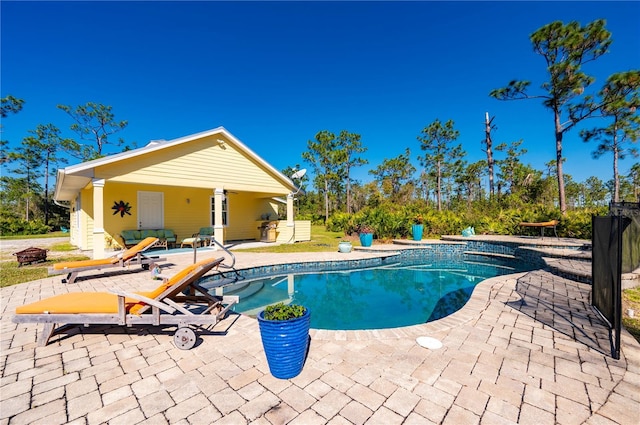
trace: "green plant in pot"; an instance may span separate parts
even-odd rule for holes
[[[358,232],[361,244],[364,247],[371,247],[373,240],[373,236],[376,230],[371,226],[367,224],[360,224],[357,228],[357,232]]]
[[[295,377],[302,371],[307,353],[309,344],[310,312],[306,307],[292,304],[288,305],[281,302],[267,307],[257,317],[262,341],[271,374],[275,377],[281,379],[289,379]]]

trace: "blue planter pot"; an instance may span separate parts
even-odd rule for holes
[[[310,312],[307,307],[305,314],[301,317],[285,321],[265,320],[263,310],[257,317],[262,341],[271,374],[275,377],[281,379],[289,379],[295,377],[302,371],[307,353],[309,341],[310,317]]]
[[[422,240],[423,232],[423,224],[413,224],[412,226],[412,230],[413,240],[418,241]]]
[[[363,233],[359,235],[359,236],[361,244],[363,247],[369,247],[372,245],[373,239],[373,234],[371,233]]]

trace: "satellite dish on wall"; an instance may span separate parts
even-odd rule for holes
[[[293,179],[300,179],[305,175],[307,170],[306,169],[302,169],[297,171],[290,177]]]

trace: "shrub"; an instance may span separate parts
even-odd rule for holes
[[[264,319],[269,320],[283,321],[292,319],[302,317],[306,311],[306,308],[302,306],[292,304],[286,305],[281,302],[274,305],[267,306],[264,311]]]
[[[343,213],[336,213],[327,220],[326,227],[327,231],[336,231],[334,232],[343,231],[347,234],[350,234],[354,232],[353,218],[353,214]]]
[[[9,216],[2,216],[0,219],[0,233],[3,235],[16,235],[21,234],[25,235],[44,234],[48,233],[50,230],[50,226],[44,224],[43,220],[37,219],[28,221],[21,218],[17,218]]]
[[[603,216],[608,215],[608,207],[599,207],[599,208],[571,211],[568,212],[566,217],[561,218],[558,228],[558,234],[563,236],[582,239],[592,239],[592,215]]]
[[[563,217],[558,209],[536,204],[523,204],[516,207],[506,208],[497,203],[484,202],[476,205],[470,210],[462,213],[451,210],[437,211],[423,205],[418,208],[417,204],[403,205],[384,204],[373,208],[366,207],[355,214],[336,213],[327,222],[327,231],[343,231],[347,236],[358,232],[358,224],[366,223],[375,229],[375,234],[378,239],[405,238],[411,234],[411,229],[418,215],[422,218],[425,234],[429,236],[459,235],[464,227],[474,227],[476,234],[519,235],[524,234],[539,235],[539,229],[529,229],[520,227],[519,222],[540,222],[556,219],[560,221],[557,230],[559,236],[586,239],[591,239],[591,215],[606,215],[609,207],[573,210]]]
[[[37,220],[29,221],[25,227],[25,233],[28,234],[44,234],[48,233],[51,229],[50,230],[50,226],[44,224],[44,222],[38,219]]]

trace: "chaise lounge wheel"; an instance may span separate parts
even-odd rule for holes
[[[195,333],[191,328],[187,327],[183,327],[178,329],[174,335],[174,343],[177,348],[184,350],[189,350],[195,345],[196,341],[196,337]]]

